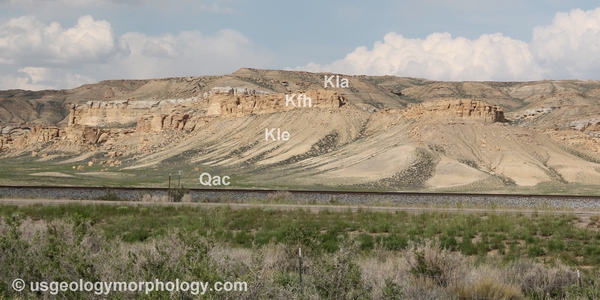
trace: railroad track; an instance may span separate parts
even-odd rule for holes
[[[284,190],[262,189],[218,189],[196,188],[185,188],[191,192],[198,193],[246,193],[269,194],[280,192],[288,192],[291,194],[314,194],[337,195],[359,195],[382,196],[413,196],[446,197],[480,197],[503,198],[511,197],[533,199],[582,199],[600,201],[600,195],[596,196],[592,195],[553,195],[531,194],[473,193],[447,193],[413,192],[407,192],[389,191],[383,192],[361,191],[309,190]],[[93,191],[139,191],[162,192],[168,192],[170,188],[162,187],[107,187],[85,186],[0,186],[0,192],[4,189],[18,189],[26,191],[39,189],[48,190],[70,190]],[[174,186],[171,190],[175,190]]]
[[[228,205],[235,208],[257,207],[278,209],[341,210],[404,211],[422,212],[427,211],[450,211],[471,213],[502,212],[531,214],[536,213],[562,213],[566,212],[585,215],[592,215],[600,213],[600,196],[542,195],[510,194],[479,194],[396,192],[322,191],[288,190],[210,189],[189,189],[193,205],[203,205],[207,207]],[[189,204],[167,202],[163,203],[149,202],[142,202],[143,195],[148,194],[166,197],[170,191],[166,188],[102,187],[20,186],[0,186],[0,203],[22,205],[37,203],[44,204],[85,203],[124,205],[128,204],[151,205],[191,205]],[[113,200],[122,201],[101,201],[108,196]],[[273,204],[276,200],[287,204]]]

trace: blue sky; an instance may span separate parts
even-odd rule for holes
[[[479,80],[600,79],[600,7],[596,1],[564,1],[560,0],[530,1],[433,0],[427,1],[258,1],[232,0],[202,1],[180,0],[167,1],[153,0],[0,0],[0,89],[21,88],[25,89],[68,88],[107,79],[210,75],[230,73],[242,67],[320,71],[354,74],[409,76],[440,80]]]

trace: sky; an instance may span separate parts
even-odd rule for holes
[[[109,79],[140,79],[229,74],[242,67],[327,72],[355,75],[393,75],[449,81],[527,81],[549,79],[600,80],[600,4],[596,1],[570,0],[491,1],[483,0],[412,0],[345,1],[185,0],[0,0],[0,89],[65,89]]]

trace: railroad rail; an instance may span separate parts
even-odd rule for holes
[[[553,209],[573,209],[577,210],[600,209],[600,196],[570,195],[492,194],[472,193],[433,193],[411,192],[384,192],[313,190],[236,189],[217,189],[189,188],[189,193],[192,202],[212,203],[230,203],[273,202],[277,201],[302,205],[310,204],[315,205],[401,206],[424,207],[430,206],[469,207],[484,207],[523,208],[538,209],[542,208]],[[0,186],[0,202],[6,202],[1,199],[55,199],[100,200],[143,201],[144,195],[159,196],[168,196],[169,188],[145,187],[103,187],[81,186]]]
[[[343,194],[366,195],[381,195],[379,196],[392,195],[421,196],[439,196],[462,197],[496,197],[503,198],[508,197],[531,198],[558,198],[589,199],[600,200],[600,195],[568,195],[546,194],[530,194],[508,193],[446,193],[424,192],[385,191],[356,191],[326,190],[309,190],[287,189],[238,189],[220,188],[216,189],[212,188],[185,188],[191,192],[196,192],[237,193],[241,192],[246,193],[265,193],[288,192],[294,194],[324,194],[339,195]],[[24,186],[4,185],[0,185],[0,191],[4,189],[15,189],[30,190],[37,189],[60,190],[76,190],[119,191],[132,190],[141,191],[168,192],[169,188],[165,187],[120,187],[98,186],[32,186],[28,185]],[[177,189],[174,186],[171,190]]]

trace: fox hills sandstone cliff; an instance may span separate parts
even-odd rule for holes
[[[600,182],[600,82],[585,81],[493,82],[439,82],[422,79],[385,76],[337,76],[348,80],[348,87],[328,86],[325,79],[335,75],[288,71],[241,69],[231,75],[143,80],[111,80],[70,90],[29,92],[16,90],[0,92],[0,165],[36,161],[36,167],[49,171],[57,168],[67,175],[85,175],[92,181],[106,182],[107,174],[136,185],[163,185],[163,179],[149,179],[140,171],[185,168],[189,186],[199,186],[198,177],[204,171],[231,176],[235,187],[343,188],[348,189],[560,193],[593,193]],[[15,168],[27,181],[27,175],[41,173]],[[3,183],[16,183],[8,179],[0,179]],[[64,176],[64,184],[74,184]]]

